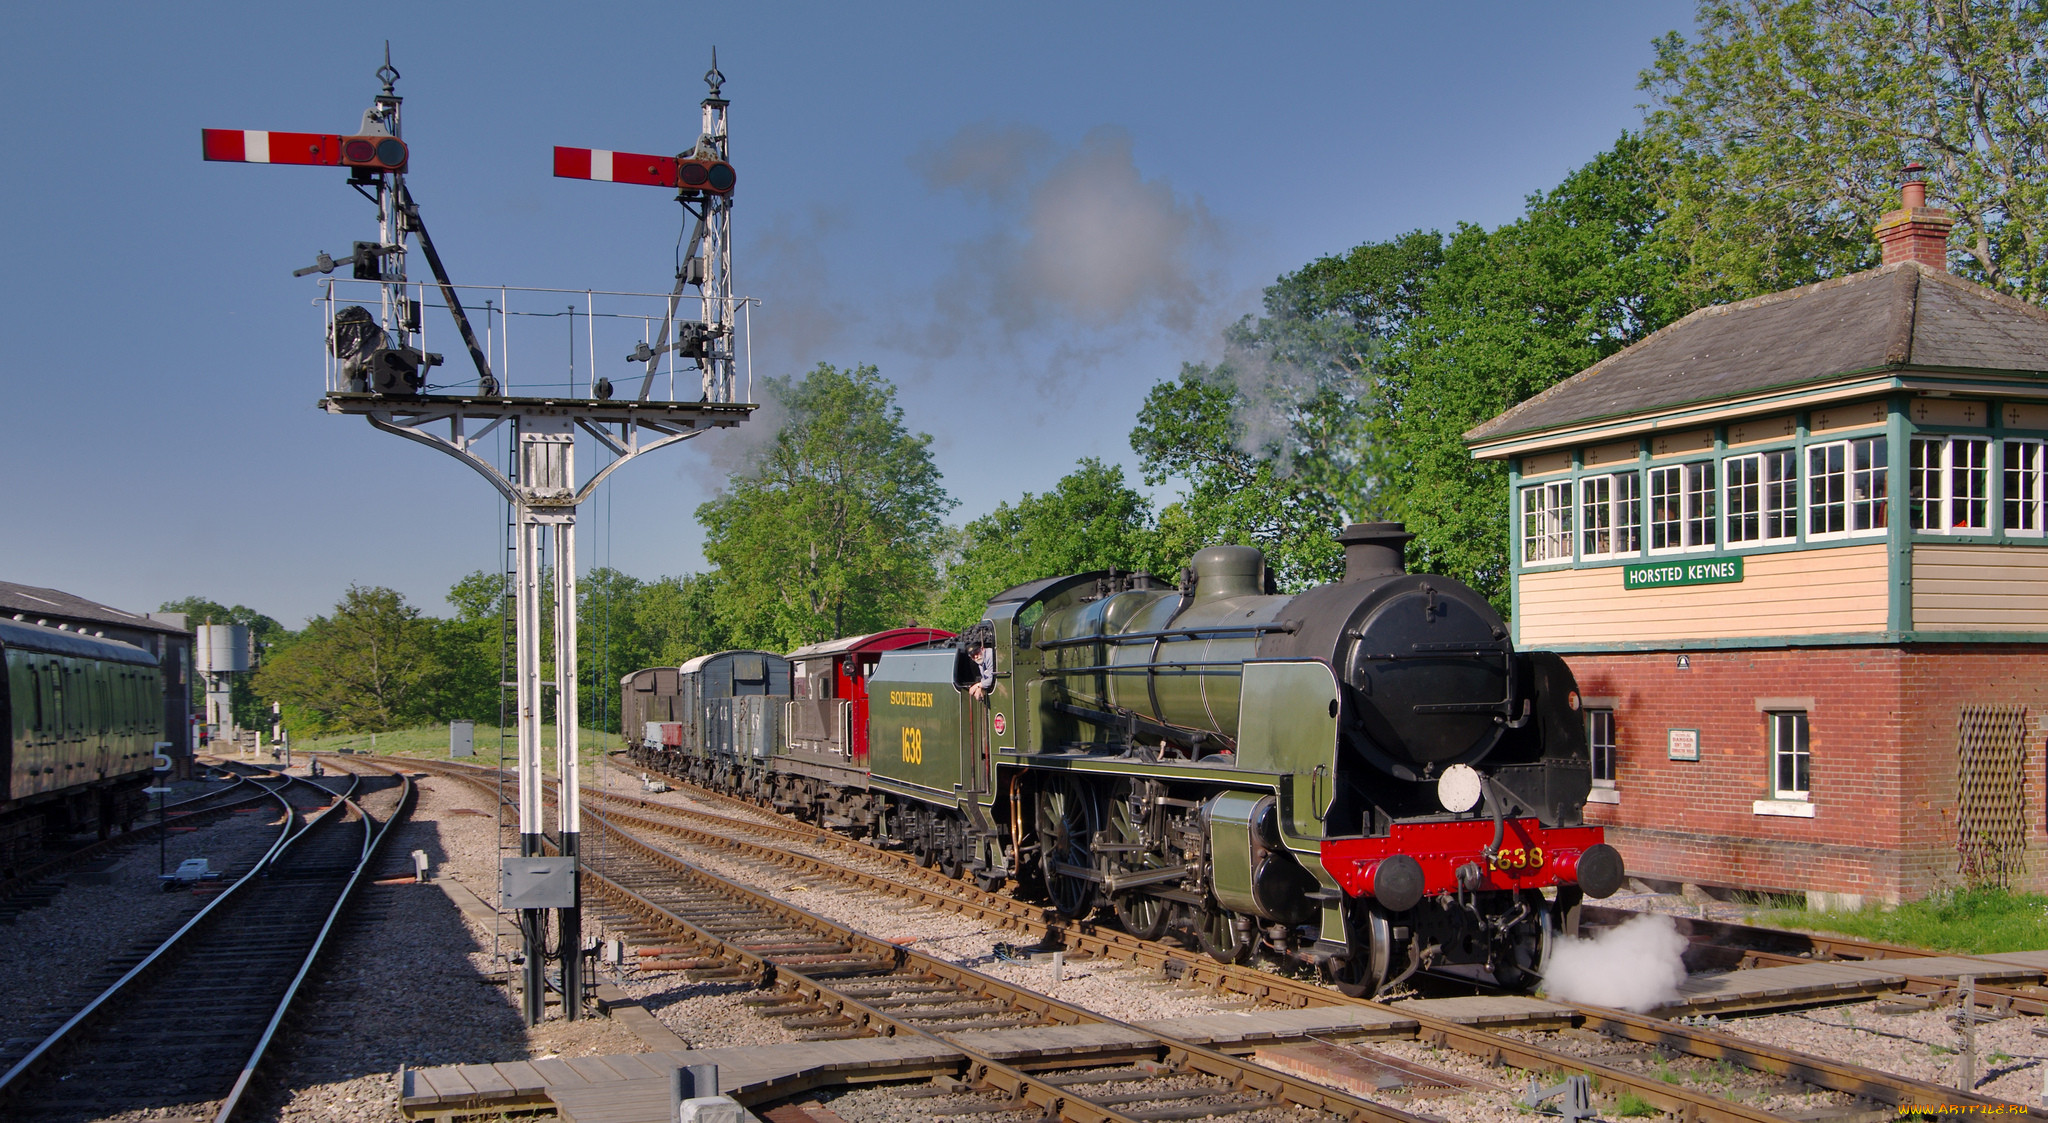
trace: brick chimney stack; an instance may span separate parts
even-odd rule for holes
[[[1947,211],[1927,207],[1923,166],[1916,162],[1905,166],[1901,208],[1885,214],[1874,231],[1882,247],[1883,263],[1887,265],[1910,260],[1934,269],[1947,272],[1947,239],[1955,221]]]

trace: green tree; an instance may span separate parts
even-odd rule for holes
[[[987,515],[970,521],[961,531],[945,569],[945,582],[933,625],[960,632],[979,620],[989,598],[1006,587],[1041,578],[1115,567],[1127,571],[1152,568],[1157,564],[1149,501],[1125,483],[1122,469],[1087,457],[1042,496],[1026,492],[1015,504],[1003,503]]]
[[[1495,229],[1463,225],[1448,235],[1419,230],[1314,261],[1267,290],[1264,316],[1233,329],[1230,357],[1219,368],[1185,367],[1178,381],[1153,387],[1132,438],[1153,483],[1175,475],[1190,481],[1185,497],[1159,514],[1162,552],[1173,555],[1224,537],[1264,546],[1290,588],[1336,575],[1342,558],[1328,536],[1343,522],[1375,517],[1402,521],[1418,536],[1409,553],[1412,567],[1458,576],[1506,608],[1508,503],[1505,466],[1471,460],[1461,438],[1473,427],[1682,315],[1694,305],[1676,281],[1678,251],[1669,239],[1658,189],[1670,169],[1657,148],[1626,134],[1611,149],[1572,173],[1556,189],[1530,198],[1523,218]],[[1286,374],[1247,380],[1245,368]]]
[[[623,668],[621,674],[646,666],[676,666],[696,656],[739,646],[719,617],[714,591],[716,574],[699,574],[679,577],[664,577],[648,584],[634,606],[634,621],[644,636],[650,654],[640,667]]]
[[[290,644],[283,645],[255,676],[258,694],[283,701],[291,727],[302,732],[382,731],[429,719],[433,680],[439,672],[432,624],[393,589],[352,585],[330,615],[314,617]]]
[[[935,584],[935,560],[944,536],[943,517],[952,506],[929,450],[930,436],[906,431],[893,386],[870,365],[842,371],[822,363],[801,380],[769,379],[768,388],[786,410],[781,428],[696,516],[707,530],[703,553],[717,570],[710,597],[732,641],[781,651],[824,638],[900,625],[915,616]]]
[[[1330,536],[1345,520],[1341,498],[1298,469],[1310,456],[1301,450],[1287,457],[1288,433],[1256,435],[1252,419],[1262,411],[1228,364],[1212,367],[1186,363],[1177,381],[1157,383],[1147,395],[1130,438],[1148,484],[1156,485],[1181,480],[1182,496],[1159,512],[1156,555],[1163,570],[1177,568],[1202,547],[1220,542],[1260,546],[1283,589],[1296,590],[1332,577],[1341,567],[1341,553]]]
[[[1955,212],[1961,271],[2025,300],[2048,298],[2048,30],[2048,8],[2020,0],[1705,0],[1691,43],[1675,32],[1658,41],[1656,62],[1642,77],[1656,99],[1648,130],[1674,161],[1666,193],[1673,219],[1667,230],[1686,264],[1683,281],[1698,303],[1778,289],[1866,267],[1877,259],[1869,231],[1882,214],[1897,207],[1900,165],[1915,159],[1930,167],[1929,202]]]
[[[259,667],[267,654],[290,637],[288,630],[276,619],[241,605],[229,607],[203,597],[189,596],[160,604],[158,612],[185,614],[190,628],[205,624],[242,625],[249,628],[256,648],[256,662]],[[234,675],[230,681],[231,710],[236,724],[252,728],[267,728],[270,722],[269,700],[258,695],[253,686],[250,675]],[[191,702],[196,713],[204,714],[205,682],[197,673],[190,676]]]
[[[501,719],[501,681],[510,678],[509,669],[502,666],[501,655],[504,644],[504,575],[477,570],[456,582],[445,596],[455,613],[452,617],[432,622],[435,661],[438,671],[432,684],[434,713],[441,718],[498,724]]]
[[[1397,344],[1403,359],[1375,401],[1373,463],[1384,490],[1383,510],[1418,536],[1410,548],[1411,566],[1463,579],[1504,609],[1508,608],[1509,497],[1505,464],[1471,459],[1463,433],[1676,319],[1691,308],[1676,281],[1677,266],[1659,232],[1665,216],[1656,192],[1663,166],[1638,137],[1626,136],[1613,148],[1576,170],[1552,191],[1530,199],[1525,217],[1491,231],[1465,224],[1450,235]]]

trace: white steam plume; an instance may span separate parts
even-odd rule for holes
[[[1687,943],[1669,916],[1647,913],[1587,939],[1560,937],[1553,950],[1542,990],[1552,999],[1642,1012],[1673,1002],[1687,974],[1681,959]]]
[[[963,349],[1008,348],[1019,336],[1047,334],[1069,349],[1090,350],[1077,333],[1112,333],[1114,347],[1132,330],[1194,334],[1218,284],[1212,262],[1222,242],[1219,226],[1199,199],[1182,197],[1164,178],[1146,179],[1135,163],[1132,136],[1118,128],[1097,128],[1067,149],[1040,131],[1014,126],[972,126],[912,162],[935,190],[957,192],[988,207],[994,228],[985,236],[959,246],[955,267],[940,281],[935,294],[937,315],[923,342],[926,352],[941,356]],[[988,339],[980,329],[985,323],[997,326],[1001,339]]]

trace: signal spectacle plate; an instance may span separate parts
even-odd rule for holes
[[[723,192],[732,190],[736,182],[736,173],[730,164],[719,163],[711,166],[707,173],[707,185],[713,190]]]
[[[376,143],[376,152],[379,162],[391,167],[398,167],[406,162],[406,146],[397,138],[388,138]]]
[[[377,145],[367,138],[352,138],[344,141],[343,156],[345,161],[355,164],[365,164],[370,162],[377,156]]]
[[[1470,810],[1478,804],[1483,793],[1482,779],[1476,770],[1466,764],[1454,764],[1445,769],[1438,780],[1437,793],[1440,804],[1449,812],[1462,813]]]

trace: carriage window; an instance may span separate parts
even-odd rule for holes
[[[33,721],[32,728],[38,731],[43,729],[45,722],[43,685],[41,672],[31,664],[29,669],[30,693],[33,700]]]

